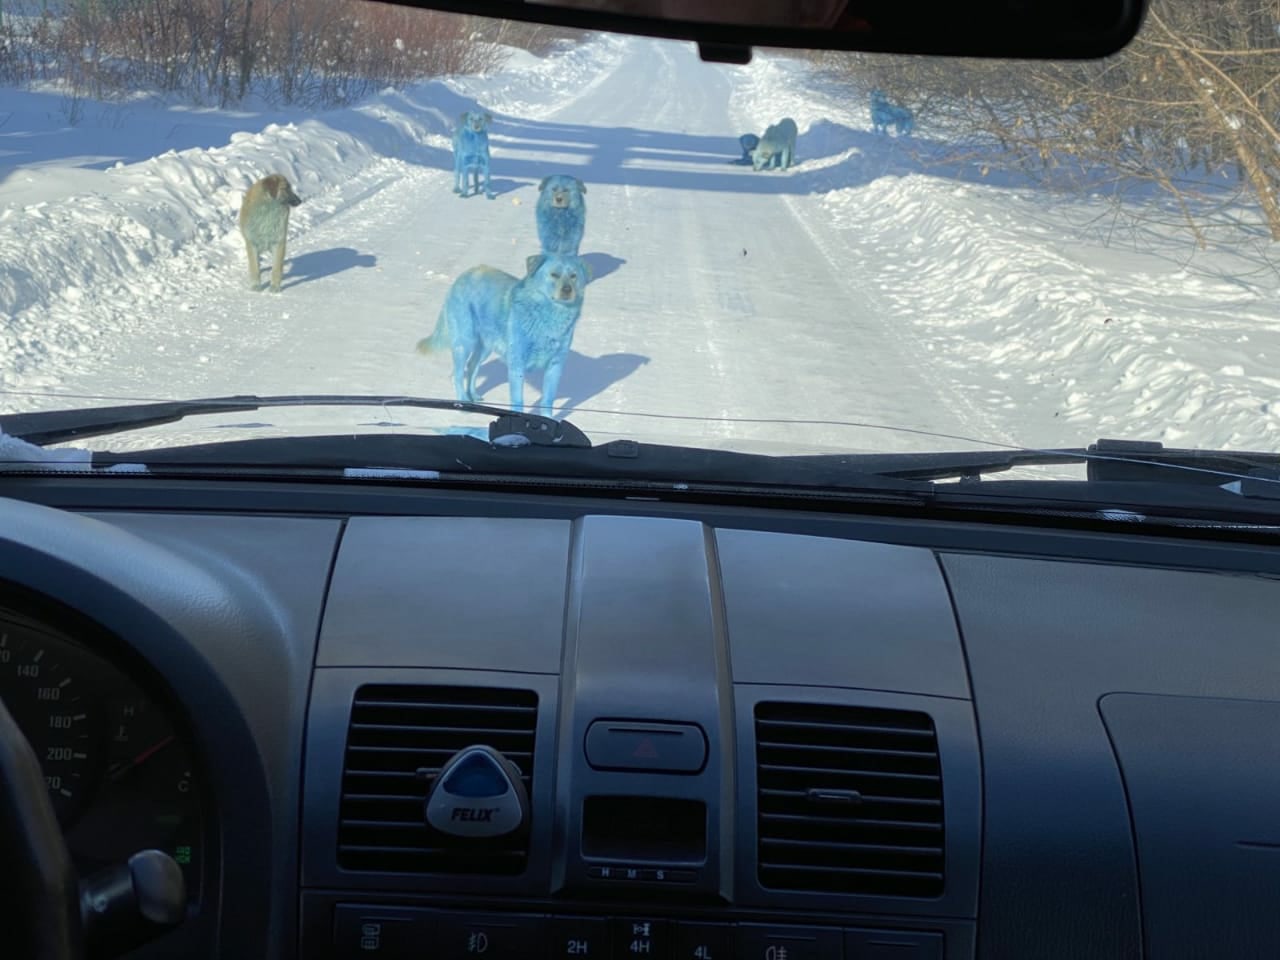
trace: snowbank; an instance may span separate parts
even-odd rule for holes
[[[1280,449],[1280,408],[1272,391],[1280,385],[1280,281],[1269,253],[1241,238],[1238,248],[1195,251],[1185,233],[1149,224],[1137,238],[1115,229],[1115,210],[1103,198],[1055,195],[1023,183],[987,183],[980,162],[943,164],[944,144],[930,143],[928,117],[919,117],[915,136],[904,140],[871,134],[868,106],[809,86],[807,64],[766,54],[741,70],[732,109],[744,133],[791,115],[801,130],[796,175],[811,178],[808,195],[787,198],[834,260],[859,265],[868,291],[990,425],[1018,444],[1040,447],[1079,445],[1103,436],[1155,440],[1186,446]]]
[[[91,129],[74,131],[49,107],[58,101],[44,93],[15,94],[15,103],[26,104],[28,121],[44,107],[46,129],[23,132],[47,145],[47,157],[32,153],[16,156],[17,168],[4,177],[0,166],[0,316],[9,320],[0,330],[0,349],[8,376],[21,375],[31,361],[56,352],[83,353],[99,332],[71,318],[57,325],[22,322],[28,310],[81,303],[99,294],[118,295],[131,276],[157,259],[170,257],[194,241],[210,242],[231,235],[244,189],[269,171],[285,174],[306,202],[293,213],[300,232],[350,202],[376,167],[418,163],[449,167],[450,133],[457,114],[479,105],[495,114],[495,135],[505,114],[529,118],[554,106],[556,91],[580,89],[586,77],[621,55],[624,43],[600,37],[539,59],[521,51],[492,75],[444,78],[401,91],[387,90],[356,107],[313,115],[274,112],[273,121],[254,130],[256,114],[139,107],[112,109],[93,104]],[[94,156],[68,159],[67,141],[81,131]],[[104,141],[145,160],[111,162]],[[175,134],[210,145],[174,150],[169,141]],[[226,131],[229,118],[245,130]]]

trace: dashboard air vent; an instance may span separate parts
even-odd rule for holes
[[[338,863],[343,869],[384,873],[518,875],[525,869],[528,853],[527,832],[490,839],[457,839],[438,832],[426,823],[424,802],[429,786],[441,767],[459,750],[479,743],[495,748],[519,767],[526,789],[531,793],[537,705],[536,693],[523,690],[462,687],[398,685],[364,685],[355,692],[345,753],[338,831]]]
[[[850,895],[937,897],[943,892],[944,832],[941,772],[936,735],[931,717],[921,712],[795,703],[759,703],[755,712],[758,795],[758,878],[767,889]]]

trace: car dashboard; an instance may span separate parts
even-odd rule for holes
[[[133,953],[134,957],[501,960],[969,960],[973,958],[1266,957],[1280,955],[1277,732],[1280,728],[1280,563],[1273,545],[1188,532],[1088,531],[1028,522],[964,523],[895,515],[395,487],[120,478],[15,477],[0,504],[0,692],[35,747],[76,864],[86,872],[152,846],[182,864],[190,900],[186,922]],[[481,745],[503,760],[523,803],[519,828],[493,834],[482,802],[453,808],[454,826],[428,815],[429,799],[451,760]]]

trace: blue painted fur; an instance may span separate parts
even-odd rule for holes
[[[537,231],[543,254],[577,255],[583,238],[586,212],[585,201],[586,186],[580,179],[567,175],[552,175],[543,179],[539,186],[539,196],[535,211]]]
[[[913,112],[909,108],[892,104],[882,90],[876,89],[870,93],[870,108],[873,132],[887,134],[889,126],[893,126],[899,136],[907,136],[912,132],[914,124]]]
[[[490,187],[490,153],[488,127],[493,119],[488,112],[470,111],[459,116],[459,124],[453,136],[455,186],[453,191],[463,197],[468,196],[474,179],[474,194],[481,192],[481,180],[483,177],[483,193],[491,200],[495,196]]]
[[[760,143],[760,137],[752,133],[748,133],[741,136],[738,141],[743,152],[741,157],[731,162],[740,165],[748,165],[752,164],[752,153]]]
[[[543,385],[538,412],[550,416],[582,307],[584,289],[590,277],[589,266],[578,256],[536,254],[527,258],[527,274],[523,279],[489,266],[477,266],[461,274],[450,287],[432,335],[418,343],[418,352],[433,353],[448,344],[452,353],[455,396],[460,401],[475,402],[475,377],[482,362],[493,353],[507,363],[511,408],[524,411],[524,384],[529,371],[543,370]]]

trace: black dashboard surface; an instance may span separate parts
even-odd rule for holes
[[[895,520],[525,498],[516,506],[425,495],[399,497],[399,516],[363,516],[357,499],[332,498],[323,513],[281,509],[264,493],[260,512],[227,512],[187,491],[161,512],[123,512],[69,484],[36,491],[48,504],[0,500],[0,579],[40,601],[30,614],[93,622],[82,642],[169,710],[191,751],[203,809],[207,883],[188,923],[138,956],[639,958],[643,960],[858,960],[863,957],[1265,957],[1279,955],[1280,823],[1275,813],[1280,671],[1273,625],[1280,620],[1280,562],[1273,547]],[[451,751],[487,738],[503,744],[531,793],[526,833],[471,845],[433,831],[420,818],[425,789]]]

